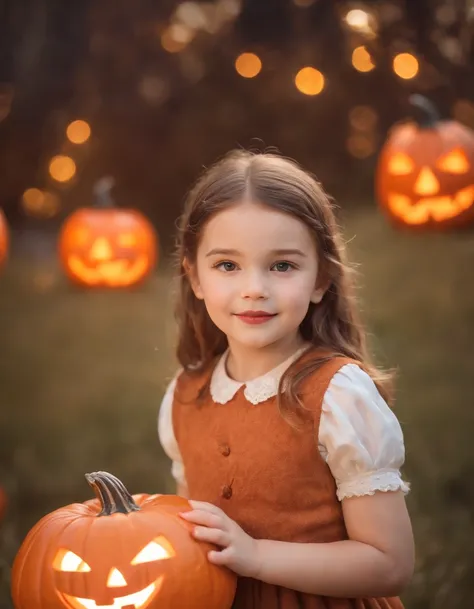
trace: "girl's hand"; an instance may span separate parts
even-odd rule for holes
[[[183,512],[179,515],[189,522],[196,524],[192,533],[197,540],[208,542],[221,547],[221,551],[212,551],[208,552],[208,558],[211,563],[226,566],[240,576],[257,578],[260,568],[258,542],[247,534],[237,523],[230,518],[219,508],[209,503],[189,500],[193,509],[187,512]]]

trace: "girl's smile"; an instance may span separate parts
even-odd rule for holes
[[[263,311],[250,311],[243,311],[245,312],[235,314],[239,319],[245,323],[253,325],[254,324],[260,324],[265,323],[269,321],[277,315]]]

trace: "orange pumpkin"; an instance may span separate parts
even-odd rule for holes
[[[212,545],[196,541],[191,534],[192,526],[177,515],[191,507],[186,500],[176,496],[154,495],[130,495],[120,480],[104,471],[85,475],[99,499],[63,507],[42,518],[27,535],[14,561],[12,573],[12,598],[16,609],[159,609],[226,609],[231,607],[235,593],[236,577],[230,570],[210,564],[206,556]]]
[[[419,229],[451,228],[467,225],[474,221],[474,132],[456,121],[440,119],[434,106],[423,96],[413,95],[410,99],[412,105],[422,114],[417,123],[403,123],[393,128],[381,151],[376,174],[376,187],[379,203],[394,225]]]
[[[0,208],[0,268],[7,257],[9,242],[7,223],[4,214]]]
[[[132,209],[119,209],[115,208],[109,194],[110,182],[101,181],[96,190],[99,207],[78,209],[66,220],[61,230],[59,240],[59,254],[62,265],[68,277],[73,281],[83,286],[92,287],[122,288],[132,286],[144,280],[150,273],[155,265],[157,257],[157,238],[151,223],[139,212]]]

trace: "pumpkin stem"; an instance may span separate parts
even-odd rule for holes
[[[121,481],[110,473],[100,471],[87,474],[85,474],[86,480],[93,489],[97,497],[101,503],[102,509],[98,516],[110,515],[114,513],[122,513],[127,514],[131,512],[140,510],[140,508],[135,502],[133,498]]]
[[[115,206],[114,201],[111,195],[111,191],[114,186],[115,182],[114,178],[110,176],[106,176],[99,179],[95,184],[93,190],[95,197],[95,206],[101,208],[110,208]]]
[[[412,94],[409,98],[409,104],[419,111],[415,117],[414,117],[421,128],[432,128],[442,119],[435,105],[429,99],[422,95],[418,94]]]

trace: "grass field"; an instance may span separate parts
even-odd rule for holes
[[[9,570],[14,555],[27,530],[44,514],[64,504],[91,497],[83,473],[103,469],[117,474],[132,492],[173,492],[168,461],[158,445],[156,427],[158,408],[165,384],[175,367],[172,347],[174,328],[171,310],[169,273],[163,265],[147,285],[134,292],[88,292],[69,287],[49,258],[36,260],[26,255],[13,257],[0,278],[0,482],[9,493],[9,509],[0,531],[0,609],[10,609]],[[371,333],[372,346],[380,363],[399,369],[397,411],[405,432],[407,452],[406,477],[413,483],[408,500],[417,542],[417,572],[404,598],[407,609],[464,609],[473,605],[474,589],[474,460],[474,270],[474,235],[470,233],[414,236],[392,231],[376,213],[367,210],[347,219],[345,232],[352,256],[360,264],[362,309]]]

